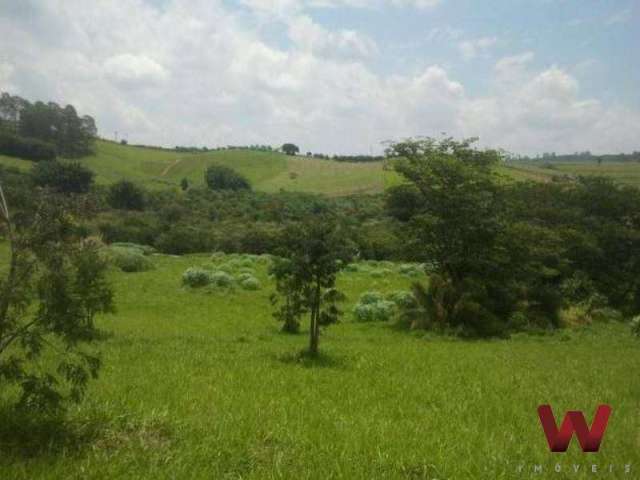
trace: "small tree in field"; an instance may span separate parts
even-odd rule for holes
[[[0,384],[18,385],[21,394],[17,404],[33,411],[51,411],[59,407],[64,399],[79,400],[90,377],[96,377],[100,364],[99,358],[89,346],[99,337],[93,320],[96,313],[112,311],[112,292],[105,278],[107,264],[99,254],[97,244],[81,240],[74,236],[69,210],[60,206],[66,200],[47,196],[40,199],[36,212],[27,220],[22,216],[19,229],[12,222],[8,206],[0,186],[0,235],[8,240],[10,250],[8,268],[0,270]]]
[[[341,313],[336,304],[345,298],[335,287],[336,277],[342,266],[350,260],[351,254],[348,241],[332,219],[325,215],[303,224],[292,226],[286,229],[281,242],[281,257],[276,260],[270,271],[276,278],[276,293],[272,298],[273,303],[280,306],[273,316],[284,322],[284,331],[294,332],[298,331],[300,319],[304,313],[309,313],[309,353],[314,356],[318,354],[320,327],[337,322]]]
[[[284,143],[281,148],[283,152],[287,155],[291,155],[292,156],[298,154],[300,150],[298,146],[294,144],[290,143]]]

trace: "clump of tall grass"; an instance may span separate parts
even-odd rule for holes
[[[633,335],[637,337],[640,338],[640,315],[636,315],[630,322],[632,336]]]
[[[112,244],[109,248],[108,257],[113,264],[121,270],[128,273],[135,272],[141,272],[153,269],[153,264],[145,252],[150,252],[154,251],[151,246],[146,249],[142,246],[134,244],[122,244]]]
[[[204,269],[195,267],[190,267],[183,273],[182,278],[182,284],[194,288],[204,287],[210,284],[210,272]]]
[[[353,314],[356,320],[361,322],[380,321],[387,321],[392,319],[396,312],[397,308],[396,304],[392,301],[386,300],[380,292],[370,291],[362,294],[357,305],[356,304],[353,310]]]
[[[239,282],[241,287],[245,290],[249,290],[253,291],[258,290],[262,287],[258,279],[252,276],[246,276],[241,280]]]

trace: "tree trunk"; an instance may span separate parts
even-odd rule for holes
[[[309,352],[312,356],[316,356],[318,353],[320,326],[319,324],[320,302],[320,286],[318,282],[314,296],[314,301],[311,310],[310,338]]]

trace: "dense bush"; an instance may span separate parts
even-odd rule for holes
[[[375,321],[387,321],[392,319],[397,310],[396,304],[392,301],[386,300],[380,292],[370,291],[362,294],[359,300],[359,303],[355,305],[353,312],[355,319],[362,322]]]
[[[640,338],[640,315],[638,315],[631,320],[631,334],[637,337]]]
[[[379,321],[388,321],[392,319],[396,311],[396,306],[392,301],[380,300],[382,301],[367,304],[359,303],[354,307],[353,312],[355,319],[362,322]]]
[[[250,276],[244,275],[240,281],[240,285],[243,289],[248,290],[258,290],[262,287],[258,279],[254,277],[249,275]]]
[[[234,279],[229,273],[222,271],[215,271],[210,274],[209,279],[210,277],[210,282],[213,286],[220,287],[232,287],[234,283]]]
[[[411,309],[416,307],[416,303],[415,299],[410,291],[398,290],[400,291],[395,291],[387,295],[386,299],[394,303],[401,309]]]
[[[111,246],[110,251],[110,256],[114,264],[124,272],[141,272],[153,269],[153,264],[149,258],[145,256],[143,249],[125,247]]]
[[[32,168],[32,176],[35,184],[39,186],[52,188],[54,190],[63,193],[87,193],[90,189],[93,183],[94,175],[91,170],[76,162],[60,162],[55,160],[36,163]]]
[[[205,171],[205,182],[211,190],[231,190],[235,191],[240,190],[250,190],[251,188],[250,184],[247,179],[232,169],[231,168],[219,165],[212,165]]]
[[[54,160],[56,157],[56,149],[53,144],[32,138],[21,137],[5,132],[0,132],[0,154],[35,161],[43,161]]]
[[[413,277],[417,277],[419,276],[424,272],[420,265],[414,264],[402,264],[398,267],[398,271],[402,274],[406,276]]]
[[[210,284],[210,273],[206,270],[199,268],[194,267],[190,267],[183,273],[182,278],[182,283],[187,286],[195,288],[202,287]]]
[[[122,180],[110,186],[107,197],[107,201],[112,208],[124,210],[143,210],[145,203],[145,195],[143,190],[132,182],[126,180]]]

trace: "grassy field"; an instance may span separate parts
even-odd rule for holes
[[[382,162],[360,164],[344,163],[301,157],[291,157],[278,153],[243,150],[232,150],[203,153],[184,153],[119,145],[113,142],[97,141],[96,154],[79,160],[95,172],[97,184],[109,184],[125,178],[142,184],[149,188],[162,188],[168,186],[178,186],[182,178],[186,178],[194,185],[204,185],[204,172],[209,164],[219,164],[231,167],[247,177],[256,190],[271,192],[282,190],[320,193],[331,195],[343,195],[353,193],[370,193],[381,192],[386,186],[398,180],[393,172],[383,171]],[[31,162],[0,156],[0,164],[25,169],[31,168]]]
[[[301,157],[291,157],[279,153],[244,150],[231,150],[202,153],[186,153],[126,146],[106,141],[97,141],[95,155],[80,160],[96,173],[96,183],[106,185],[125,178],[144,185],[149,188],[162,188],[168,186],[178,186],[182,178],[186,178],[194,185],[202,185],[204,172],[208,165],[215,164],[225,165],[233,168],[248,178],[256,190],[273,192],[281,190],[320,193],[334,196],[361,193],[378,193],[400,181],[397,173],[383,170],[382,162],[368,163],[344,163]],[[568,174],[609,176],[622,183],[640,186],[640,163],[605,163],[601,165],[581,163],[556,164],[556,169],[552,170],[529,164],[515,163],[499,167],[499,172],[508,178],[519,180],[548,181],[555,175]],[[31,168],[31,162],[21,160],[0,155],[0,165],[12,166],[25,170]]]
[[[0,423],[0,479],[64,478],[343,479],[422,479],[593,478],[586,470],[593,464],[619,469],[605,478],[637,478],[640,461],[640,343],[632,338],[625,324],[608,323],[541,336],[519,335],[509,340],[464,341],[398,330],[385,323],[356,323],[349,312],[361,293],[368,290],[389,291],[407,288],[412,280],[395,271],[380,278],[369,272],[343,273],[338,283],[348,296],[344,321],[327,329],[321,339],[322,358],[313,364],[295,356],[306,344],[306,335],[291,336],[279,333],[268,299],[272,288],[263,262],[253,265],[264,287],[260,291],[208,292],[181,287],[181,273],[190,266],[211,264],[208,255],[179,257],[153,256],[155,270],[137,274],[112,273],[118,309],[117,314],[100,318],[100,326],[113,333],[102,346],[104,367],[99,380],[92,383],[85,402],[72,410],[67,421],[19,427],[19,420],[4,415]],[[589,423],[598,403],[609,403],[614,410],[599,454],[582,454],[574,438],[567,454],[550,454],[535,411],[541,403],[550,403],[558,417],[569,409],[585,410]],[[550,473],[558,461],[566,469],[564,474]],[[632,463],[634,475],[623,475],[623,465]],[[534,463],[543,466],[545,474],[531,474]],[[578,474],[568,472],[574,462],[583,466]],[[529,473],[516,473],[520,465]]]
[[[544,168],[538,165],[526,164],[513,164],[503,167],[503,172],[517,179],[527,179],[543,181],[549,181],[553,176],[567,174],[581,176],[604,176],[613,178],[617,182],[633,186],[640,187],[640,163],[632,162],[618,163],[610,162],[606,162],[600,165],[596,163],[554,163],[554,169]]]

